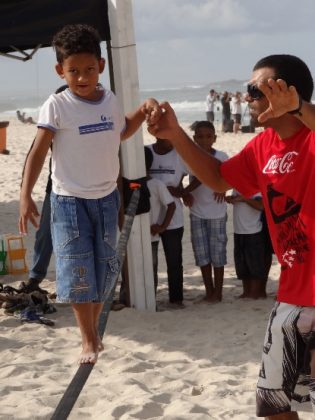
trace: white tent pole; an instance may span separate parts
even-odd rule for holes
[[[135,41],[131,0],[108,0],[108,6],[110,27],[115,88],[117,97],[126,113],[132,111],[140,105],[139,87]],[[131,305],[138,309],[155,311],[155,299],[152,260],[149,213],[135,217],[127,248],[130,297]],[[145,176],[145,169],[142,130],[139,130],[133,137],[122,143],[121,152],[122,175],[129,179],[135,179]]]

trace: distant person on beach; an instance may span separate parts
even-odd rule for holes
[[[51,169],[51,157],[49,163],[49,174],[46,187],[46,191],[41,212],[39,226],[35,235],[35,241],[33,251],[33,258],[32,265],[29,272],[29,277],[27,281],[23,281],[19,286],[21,291],[28,293],[38,289],[41,282],[46,276],[50,262],[53,250],[50,222],[51,222],[51,212],[50,197],[52,188]],[[68,88],[68,85],[61,85],[55,92],[56,95]],[[33,147],[35,140],[34,140],[27,155],[26,160],[28,157]],[[22,182],[23,184],[24,170],[23,168]],[[25,168],[26,161],[24,165]]]
[[[155,143],[147,146],[152,152],[153,156],[153,161],[149,173],[152,178],[162,181],[167,187],[173,198],[176,205],[176,209],[172,218],[167,228],[160,234],[166,261],[167,269],[170,305],[175,308],[183,308],[183,271],[182,248],[182,239],[184,231],[184,222],[182,198],[185,194],[188,201],[190,195],[185,193],[182,184],[182,179],[187,173],[187,168],[169,140],[157,138]]]
[[[217,94],[214,89],[211,89],[206,97],[206,117],[208,121],[213,123],[214,121],[214,114],[215,102],[217,99]]]
[[[161,104],[164,111],[158,123],[149,126],[150,134],[169,139],[199,180],[215,190],[223,192],[233,187],[247,198],[261,191],[273,246],[281,267],[279,287],[277,298],[268,323],[263,350],[263,358],[257,388],[257,416],[272,420],[295,420],[299,418],[296,409],[303,408],[303,403],[310,400],[315,414],[315,227],[314,204],[315,154],[315,106],[311,102],[313,90],[313,80],[309,69],[305,63],[297,57],[285,54],[266,56],[257,62],[247,87],[246,99],[249,104],[252,123],[265,128],[249,142],[241,152],[221,164],[194,144],[179,125],[173,110],[168,103]]]
[[[226,252],[227,238],[226,232],[227,210],[224,193],[217,193],[212,189],[203,184],[195,176],[190,176],[190,182],[185,191],[191,193],[193,199],[190,205],[190,216],[191,238],[196,265],[200,267],[205,288],[206,294],[202,301],[210,303],[221,301],[224,276],[224,267],[227,262]],[[214,125],[208,121],[198,121],[191,126],[194,132],[193,139],[201,148],[221,162],[229,158],[226,153],[218,150],[213,147],[216,137]]]
[[[100,37],[96,30],[90,26],[82,24],[64,26],[54,37],[52,43],[57,59],[56,71],[61,78],[65,80],[70,88],[56,95],[51,95],[41,108],[35,142],[26,163],[20,198],[20,215],[19,226],[21,234],[28,234],[28,221],[37,227],[38,211],[31,194],[44,162],[47,153],[53,139],[52,163],[51,222],[53,246],[56,259],[56,279],[57,301],[71,304],[81,333],[82,341],[82,351],[78,363],[96,363],[99,351],[104,348],[98,333],[98,324],[104,301],[108,298],[112,284],[118,274],[120,263],[117,258],[116,249],[119,202],[119,195],[116,182],[119,171],[119,162],[118,153],[121,141],[131,136],[141,125],[146,118],[149,123],[156,122],[160,115],[160,107],[154,99],[147,99],[143,105],[125,117],[113,93],[98,86],[99,75],[104,71],[105,61],[101,56]]]
[[[229,93],[230,92],[225,91],[222,96],[221,98],[222,112],[222,132],[229,132],[230,123],[231,119],[231,110],[230,105],[231,97]]]
[[[236,135],[237,134],[240,128],[241,122],[241,118],[242,110],[241,106],[242,100],[241,94],[238,90],[233,96],[232,94],[231,103],[231,110],[232,118],[234,122],[233,127],[233,131]]]
[[[22,122],[23,123],[36,124],[36,123],[33,119],[32,117],[25,117],[25,112],[21,113],[18,109],[16,112],[18,120]]]
[[[232,195],[226,197],[226,201],[233,205],[234,246],[234,259],[237,278],[241,280],[243,285],[243,293],[238,297],[243,298],[259,299],[267,297],[266,290],[266,286],[272,258],[272,254],[270,248],[266,242],[266,237],[262,222],[263,207],[262,198],[260,192],[248,198],[243,196],[234,190]]]
[[[155,292],[157,292],[158,280],[158,248],[160,236],[168,227],[174,214],[176,207],[174,199],[163,182],[156,178],[152,178],[149,173],[153,160],[153,155],[151,150],[147,147],[144,148],[145,154],[145,161],[147,176],[147,184],[150,194],[150,222],[151,240],[152,252],[153,268]]]

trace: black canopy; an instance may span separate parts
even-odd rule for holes
[[[19,59],[24,61],[30,59],[38,48],[50,46],[53,35],[65,24],[84,23],[94,26],[99,32],[102,40],[110,40],[110,31],[108,17],[108,9],[107,0],[0,0],[0,54]],[[26,53],[25,50],[34,50],[30,53]]]

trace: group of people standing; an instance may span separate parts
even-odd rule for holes
[[[53,39],[57,62],[56,71],[69,87],[64,91],[50,96],[41,109],[34,145],[27,159],[21,188],[19,229],[22,234],[27,234],[29,221],[36,227],[39,213],[32,197],[32,191],[42,167],[49,148],[53,143],[52,154],[51,228],[56,265],[57,301],[71,303],[82,338],[82,351],[78,363],[96,363],[99,353],[104,347],[98,334],[99,317],[113,281],[119,270],[116,251],[119,198],[117,183],[119,168],[118,152],[121,140],[127,139],[146,121],[150,133],[158,139],[168,139],[167,150],[153,145],[151,149],[154,159],[150,169],[151,175],[158,174],[161,168],[157,162],[163,155],[179,153],[172,164],[166,164],[161,175],[174,174],[174,161],[179,167],[176,183],[168,188],[174,198],[182,198],[192,209],[198,198],[192,202],[191,197],[201,185],[193,189],[193,178],[187,188],[178,187],[183,172],[181,158],[189,168],[190,174],[207,187],[220,194],[215,201],[220,202],[225,191],[235,188],[234,206],[239,202],[238,194],[242,194],[241,202],[249,204],[248,199],[261,192],[272,240],[281,268],[278,296],[268,324],[263,350],[263,357],[257,389],[257,415],[268,419],[297,420],[299,415],[291,409],[293,400],[297,406],[309,398],[315,411],[315,268],[314,203],[313,173],[315,150],[315,107],[311,102],[314,81],[306,64],[295,56],[281,54],[264,57],[255,65],[247,90],[246,99],[250,106],[251,117],[255,124],[266,128],[251,140],[240,153],[228,159],[212,150],[204,150],[204,132],[199,125],[195,127],[195,143],[191,140],[180,126],[173,110],[168,103],[160,104],[152,98],[145,101],[142,106],[125,116],[112,92],[98,87],[99,75],[104,71],[105,61],[101,55],[99,34],[88,25],[68,25],[60,30]],[[175,242],[179,245],[184,230],[178,221],[171,234],[160,233],[170,252],[176,253]],[[202,262],[203,252],[198,246],[204,238],[197,210],[191,222],[195,233],[195,254]],[[218,257],[217,283],[209,287],[209,296],[220,301],[222,259]],[[182,282],[182,265],[179,258],[174,277],[176,285]],[[224,221],[220,214],[214,235],[223,237]],[[172,299],[177,305],[182,302],[181,290],[177,290]],[[302,385],[308,385],[307,393],[301,391]],[[221,254],[218,247],[213,253]],[[167,266],[170,274],[173,267]]]
[[[202,301],[209,302],[221,302],[225,267],[227,261],[227,236],[226,232],[227,212],[227,203],[233,204],[234,238],[234,254],[236,273],[243,284],[243,292],[240,297],[257,299],[266,297],[266,285],[272,259],[272,248],[269,240],[268,229],[264,229],[263,216],[263,207],[261,193],[247,199],[235,190],[230,196],[215,191],[199,181],[181,159],[169,140],[157,138],[155,143],[145,147],[148,182],[151,204],[151,214],[152,251],[154,264],[155,291],[158,283],[157,268],[157,255],[159,236],[162,240],[167,266],[170,305],[183,308],[183,273],[182,240],[184,228],[183,204],[189,208],[191,241],[196,264],[200,268],[205,288],[205,295]],[[226,153],[215,148],[216,134],[214,126],[210,121],[195,121],[191,126],[195,143],[221,163],[229,158]],[[182,182],[185,175],[189,175],[189,182],[185,187]],[[157,189],[156,180],[163,184]]]
[[[211,89],[206,97],[206,118],[208,121],[213,123],[215,120],[215,105],[219,103],[221,104],[222,114],[222,132],[234,132],[235,134],[239,132],[241,127],[242,115],[242,102],[244,102],[241,92],[238,91],[232,94],[226,91],[221,95],[217,93],[214,89]]]

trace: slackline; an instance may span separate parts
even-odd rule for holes
[[[81,364],[60,401],[51,419],[52,420],[60,420],[67,419],[95,364]],[[125,216],[117,247],[117,255],[120,262],[120,267],[122,266],[126,253],[127,243],[129,238],[132,225],[140,197],[140,185],[138,188],[134,190],[129,204],[125,212]],[[101,338],[103,338],[107,322],[114,296],[119,274],[118,273],[108,299],[104,304],[103,310],[100,316],[99,328],[98,330]]]

